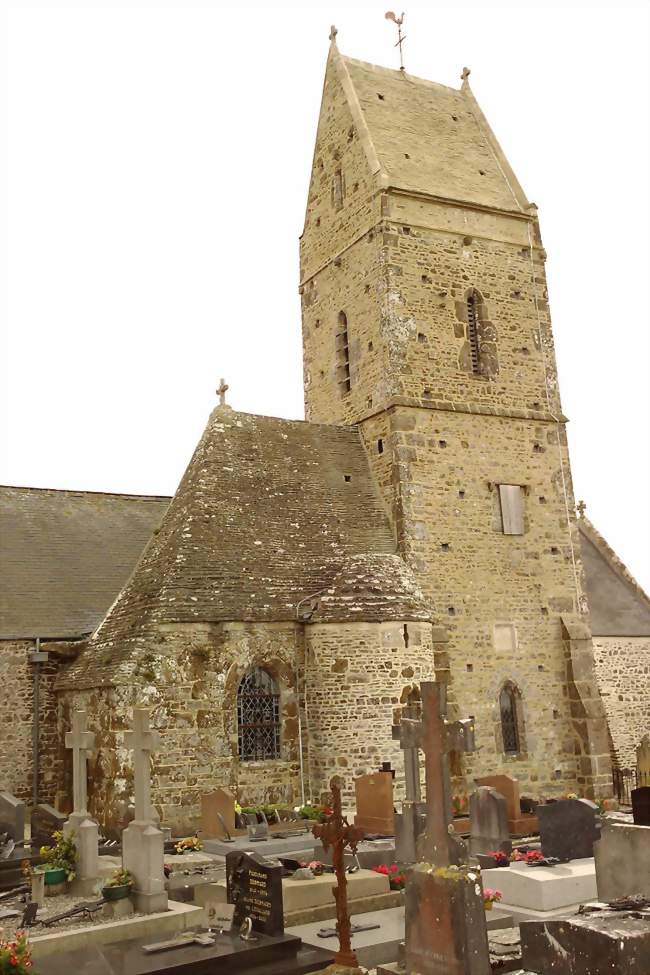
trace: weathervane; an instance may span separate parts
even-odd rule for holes
[[[398,40],[394,46],[399,47],[400,57],[400,70],[404,71],[402,44],[406,38],[402,34],[402,27],[404,20],[404,11],[399,18],[392,10],[385,13],[385,18],[392,21],[397,25],[398,31]]]

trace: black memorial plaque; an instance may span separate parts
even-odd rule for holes
[[[236,927],[247,917],[251,917],[254,931],[269,935],[283,934],[282,866],[271,863],[265,858],[257,854],[232,851],[226,855],[227,901],[235,905],[234,926]]]
[[[633,820],[635,825],[650,826],[650,786],[642,786],[631,791],[631,799],[633,815]]]

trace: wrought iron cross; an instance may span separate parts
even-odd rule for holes
[[[451,863],[458,863],[462,858],[462,846],[450,827],[453,815],[451,798],[449,764],[449,752],[454,751],[470,752],[475,750],[473,719],[463,719],[452,722],[446,721],[446,683],[421,682],[421,719],[417,720],[407,717],[402,718],[399,728],[400,745],[404,750],[421,749],[425,756],[426,801],[427,821],[422,853],[425,860],[439,866],[447,866]]]
[[[151,799],[150,753],[160,747],[160,735],[156,732],[149,729],[149,713],[146,709],[136,708],[133,713],[134,730],[125,732],[125,743],[127,748],[133,750],[134,758],[135,822],[150,822],[154,819]]]
[[[333,797],[332,812],[324,823],[315,825],[312,830],[314,836],[320,839],[325,850],[332,846],[332,860],[337,881],[337,885],[334,889],[337,916],[336,929],[339,941],[339,950],[334,957],[334,964],[358,968],[358,962],[351,946],[351,928],[347,900],[347,882],[344,861],[344,853],[346,846],[355,854],[358,842],[365,836],[364,830],[357,826],[348,824],[347,818],[342,815],[340,788],[335,779],[331,779],[330,788]]]
[[[402,34],[402,30],[401,30],[404,20],[404,11],[399,18],[392,10],[385,13],[385,18],[394,22],[398,29],[398,40],[394,46],[399,47],[400,59],[400,70],[404,72],[403,54],[402,45],[406,38]]]
[[[72,750],[73,758],[73,811],[77,813],[87,813],[87,759],[95,744],[95,735],[87,730],[87,715],[85,711],[75,710],[72,717],[72,731],[65,733],[65,747]]]
[[[219,396],[220,400],[220,406],[226,405],[225,395],[229,388],[229,385],[225,383],[225,381],[222,377],[220,380],[220,384],[216,392]]]

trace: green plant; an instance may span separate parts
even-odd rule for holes
[[[6,941],[0,938],[0,975],[33,975],[31,953],[25,932],[18,930],[14,941]]]
[[[134,877],[130,870],[123,868],[117,868],[109,877],[109,879],[105,882],[104,887],[113,887],[131,885],[134,883]]]
[[[323,823],[331,812],[330,808],[320,804],[307,803],[307,804],[297,807],[296,810],[301,818],[311,820],[315,820]]]
[[[53,832],[54,846],[44,846],[40,848],[40,855],[45,861],[45,870],[64,869],[67,880],[71,882],[75,877],[75,866],[79,856],[73,839],[74,833],[65,836],[62,831]]]

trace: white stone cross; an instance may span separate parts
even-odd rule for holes
[[[127,748],[133,750],[134,754],[135,822],[151,822],[154,816],[151,799],[150,756],[152,752],[160,747],[160,737],[158,733],[150,729],[149,721],[150,717],[148,710],[141,708],[135,708],[133,714],[134,730],[125,732],[125,743]]]
[[[73,751],[73,804],[75,813],[87,814],[87,759],[95,744],[95,735],[87,730],[87,715],[85,711],[75,710],[72,717],[72,731],[65,733],[65,746]]]

